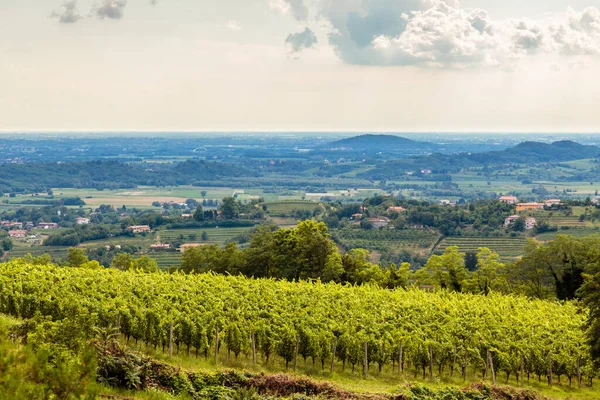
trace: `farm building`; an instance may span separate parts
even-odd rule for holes
[[[398,213],[406,211],[405,207],[397,206],[395,207],[390,207],[386,210],[389,212],[398,212]]]
[[[386,217],[377,217],[373,218],[369,218],[368,221],[372,224],[373,228],[380,228],[387,227],[389,224],[390,220]]]
[[[527,218],[525,222],[525,228],[526,230],[530,230],[534,228],[537,223],[536,219],[534,218]]]
[[[198,247],[202,246],[201,245],[196,243],[191,243],[187,244],[182,244],[180,247],[180,252],[184,252],[188,249]]]
[[[59,225],[56,223],[45,222],[41,222],[38,224],[38,228],[43,229],[55,229],[59,228]]]
[[[559,199],[547,199],[549,200],[545,200],[544,203],[546,207],[551,207],[554,205],[559,205],[561,204],[561,200]]]
[[[151,229],[149,225],[138,225],[134,226],[131,226],[126,229],[134,233],[146,233],[151,232]]]
[[[171,244],[164,244],[160,243],[162,244],[154,244],[150,246],[150,249],[154,251],[166,251],[171,249],[172,248]]]
[[[90,219],[88,218],[77,218],[76,221],[77,224],[80,225],[86,225],[90,224]]]
[[[27,233],[27,231],[23,230],[12,230],[8,232],[10,237],[15,238],[22,238],[26,237]]]
[[[504,226],[506,227],[510,226],[513,222],[520,218],[520,216],[518,215],[514,215],[510,216],[505,219]]]
[[[518,203],[518,198],[514,196],[501,196],[499,200],[504,203],[513,205]]]

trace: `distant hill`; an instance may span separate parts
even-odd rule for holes
[[[490,152],[477,154],[472,154],[468,156],[471,160],[486,164],[509,163],[529,164],[539,162],[558,162],[600,157],[600,148],[588,145],[584,145],[571,141],[566,140],[555,142],[550,144],[538,142],[529,141],[521,143],[514,147],[500,151]]]
[[[407,150],[415,150],[420,149],[430,151],[436,149],[438,145],[431,143],[416,141],[399,136],[382,134],[378,135],[374,134],[365,134],[328,143],[321,147],[330,150],[344,150],[368,152],[393,152]]]
[[[370,179],[388,179],[400,176],[407,172],[425,169],[446,173],[455,172],[466,167],[489,166],[511,164],[531,165],[539,163],[552,162],[557,163],[581,159],[600,158],[600,148],[588,145],[584,145],[571,141],[560,141],[549,144],[545,143],[528,141],[504,150],[479,153],[466,153],[451,155],[437,153],[425,156],[420,156],[391,160],[380,163],[373,169],[360,173],[358,177]]]

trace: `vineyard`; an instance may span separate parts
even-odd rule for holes
[[[312,214],[315,210],[321,207],[319,203],[307,201],[280,201],[278,202],[264,203],[270,216],[289,216],[297,212],[308,212]]]
[[[159,231],[160,239],[163,243],[167,243],[175,241],[180,241],[183,243],[198,243],[223,245],[228,241],[240,235],[248,234],[252,228],[246,227],[236,227],[234,228],[215,228],[193,229],[187,229],[167,230]],[[202,232],[206,232],[207,236],[207,240],[202,240]]]
[[[383,251],[409,249],[416,250],[429,250],[439,238],[440,234],[434,230],[413,229],[403,230],[375,230],[351,229],[339,229],[330,231],[335,242],[339,244],[347,250],[355,248],[364,248],[373,251]]]
[[[594,376],[583,329],[587,313],[578,310],[574,304],[532,300],[523,297],[492,295],[486,297],[445,292],[428,293],[417,290],[385,290],[366,285],[361,287],[303,282],[296,283],[207,274],[195,275],[129,272],[33,265],[19,260],[0,265],[0,313],[27,319],[39,313],[56,321],[69,321],[91,336],[96,326],[117,326],[126,341],[133,340],[164,351],[171,341],[188,354],[200,355],[218,362],[223,354],[246,357],[256,363],[271,365],[276,362],[294,371],[300,360],[310,359],[322,369],[340,371],[357,368],[365,376],[386,370],[409,376],[477,378],[484,374],[495,381],[497,375],[519,381],[549,379],[566,377],[569,383],[577,384]]]
[[[488,237],[449,237],[451,238],[446,238],[436,247],[435,252],[440,254],[444,252],[447,247],[453,246],[457,246],[461,252],[477,252],[478,249],[485,247],[500,255],[504,259],[508,259],[517,257],[523,254],[524,248],[527,243],[526,239],[522,238],[517,238],[497,237],[492,238]]]

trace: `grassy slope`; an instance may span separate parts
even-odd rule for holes
[[[265,367],[262,359],[257,366],[253,364],[251,358],[242,355],[236,360],[233,355],[228,358],[225,350],[221,352],[218,365],[214,363],[213,355],[209,354],[208,359],[204,359],[201,354],[197,359],[193,353],[188,356],[183,346],[177,355],[176,348],[171,359],[159,349],[147,348],[142,345],[136,349],[157,359],[190,371],[207,372],[215,372],[227,369],[255,373],[275,374],[283,372],[296,376],[307,376],[319,382],[328,382],[347,390],[358,393],[372,393],[397,394],[407,387],[418,383],[434,390],[440,390],[448,387],[463,388],[472,384],[481,383],[491,384],[490,379],[482,381],[480,370],[476,376],[471,369],[466,383],[456,373],[457,377],[453,379],[436,377],[423,379],[420,373],[415,377],[413,369],[405,371],[402,375],[387,366],[379,374],[376,365],[372,365],[367,380],[361,377],[361,367],[356,365],[355,372],[351,372],[351,366],[347,365],[345,371],[337,363],[334,372],[330,374],[328,364],[322,371],[319,361],[313,367],[312,360],[308,359],[306,364],[300,358],[295,374],[291,366],[286,372],[284,363],[271,361],[269,366]],[[589,400],[600,399],[600,386],[589,387],[584,385],[578,390],[575,380],[570,388],[564,376],[561,384],[555,384],[552,388],[548,387],[544,377],[541,382],[532,376],[530,381],[525,381],[525,388],[538,392],[542,395],[551,399]],[[518,382],[511,376],[509,380],[502,374],[497,377],[497,384],[519,388]],[[132,347],[137,347],[131,342]]]

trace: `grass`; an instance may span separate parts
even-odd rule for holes
[[[307,201],[279,201],[281,202],[262,203],[267,206],[267,212],[272,216],[290,216],[296,211],[307,211],[313,213],[316,209],[320,207],[320,203]]]
[[[433,389],[441,389],[449,387],[463,388],[472,383],[484,382],[491,385],[490,379],[483,381],[479,369],[476,373],[472,367],[468,369],[467,382],[462,381],[458,367],[453,378],[446,373],[443,377],[436,376],[423,378],[420,370],[415,376],[414,368],[407,369],[401,373],[387,365],[379,372],[376,364],[372,365],[369,371],[369,376],[365,379],[361,376],[362,366],[357,365],[353,373],[349,363],[343,370],[341,362],[336,362],[333,373],[329,372],[330,362],[326,362],[324,370],[318,360],[313,366],[312,360],[308,359],[306,364],[302,358],[298,358],[298,369],[294,371],[292,361],[287,371],[283,362],[275,357],[275,361],[271,360],[267,366],[264,361],[259,355],[257,364],[253,364],[250,354],[241,354],[237,360],[232,354],[229,358],[224,347],[220,352],[217,364],[214,359],[214,351],[209,351],[207,360],[201,354],[197,359],[192,351],[188,357],[185,347],[181,347],[178,353],[175,346],[173,357],[169,357],[167,353],[163,353],[160,348],[147,348],[142,344],[135,345],[132,340],[130,346],[157,359],[190,371],[209,372],[214,372],[226,369],[256,373],[275,374],[283,372],[298,376],[307,376],[317,381],[332,383],[342,388],[359,393],[386,393],[391,394],[398,393],[402,388],[419,383]],[[549,388],[542,376],[542,382],[538,382],[537,377],[532,376],[530,380],[525,382],[525,388],[535,390],[552,399],[569,399],[573,400],[600,399],[600,391],[583,385],[582,389],[577,389],[575,381],[573,387],[569,387],[567,378],[563,376],[562,383]],[[519,387],[514,375],[507,381],[504,373],[498,373],[497,378],[497,384]]]

